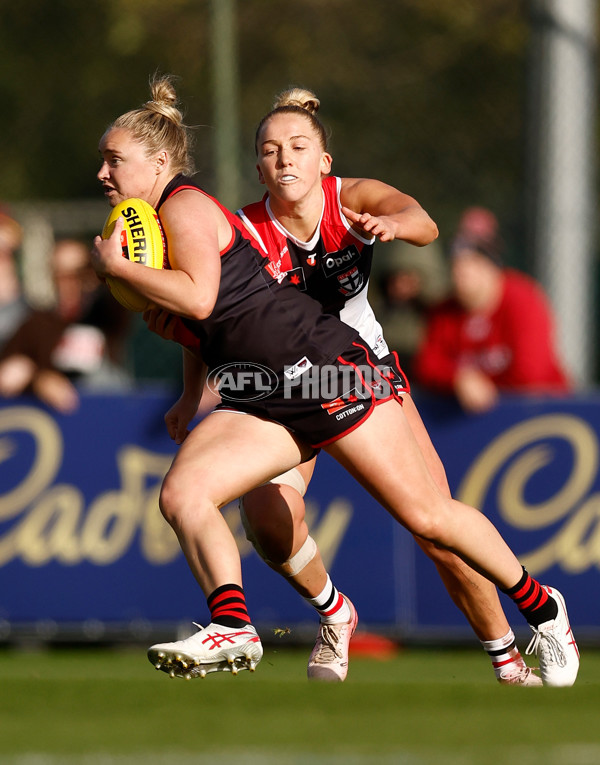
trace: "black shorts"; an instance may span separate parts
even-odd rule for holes
[[[267,396],[258,401],[223,401],[217,406],[218,410],[243,412],[280,423],[313,448],[320,448],[337,440],[353,430],[369,417],[375,406],[391,399],[402,400],[402,394],[409,391],[408,383],[398,363],[397,355],[393,353],[379,360],[368,345],[360,339],[353,343],[331,363],[320,368],[312,366],[298,372],[290,379]]]
[[[410,393],[410,385],[406,376],[400,366],[397,353],[394,351],[378,359],[378,364],[398,395],[406,393]]]

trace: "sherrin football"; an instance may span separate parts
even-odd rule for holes
[[[103,240],[109,238],[120,215],[125,220],[121,236],[122,256],[133,262],[153,268],[162,269],[164,264],[166,246],[163,231],[157,214],[153,207],[140,198],[129,198],[115,206],[111,211],[105,222],[102,233]],[[147,308],[149,301],[118,278],[107,277],[106,282],[112,294],[123,306],[132,311],[141,312]]]

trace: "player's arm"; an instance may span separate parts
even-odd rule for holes
[[[165,422],[169,435],[177,444],[181,444],[189,433],[189,424],[197,414],[200,404],[207,374],[207,366],[199,355],[183,347],[183,390],[180,397],[165,415]]]
[[[160,215],[168,245],[168,253],[171,269],[160,270],[147,268],[143,269],[121,256],[120,237],[123,223],[118,220],[111,238],[106,240],[96,237],[91,257],[95,268],[100,277],[111,276],[122,279],[154,304],[170,312],[189,318],[201,320],[210,315],[216,302],[220,278],[220,252],[231,239],[231,226],[217,205],[205,195],[193,190],[183,190],[165,202],[161,208]]]
[[[344,215],[354,224],[366,233],[376,237],[383,242],[401,239],[413,245],[424,246],[437,238],[438,234],[437,226],[420,204],[412,197],[385,183],[372,179],[359,179],[343,178],[340,197]]]
[[[175,342],[195,354],[200,355],[201,342],[199,337],[191,330],[187,326],[184,322],[181,317],[160,308],[155,307],[145,310],[142,317],[150,331],[167,340]]]

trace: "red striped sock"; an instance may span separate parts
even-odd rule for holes
[[[211,593],[207,599],[207,603],[211,613],[211,622],[213,623],[236,628],[252,623],[247,610],[243,589],[239,585],[233,584],[228,584],[219,587]]]
[[[558,611],[556,601],[550,597],[545,589],[523,569],[523,575],[517,584],[513,587],[504,591],[515,603],[530,625],[536,627],[545,622],[556,618]]]

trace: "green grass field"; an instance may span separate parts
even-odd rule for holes
[[[31,651],[12,649],[0,650],[0,764],[5,765],[137,765],[211,763],[243,765],[354,765],[358,763],[408,765],[596,765],[600,760],[600,651],[584,651],[578,683],[571,689],[527,689],[498,686],[485,656],[477,648],[451,651],[406,649],[390,660],[353,659],[348,680],[340,685],[309,684],[304,677],[307,650],[287,649],[283,644],[265,647],[265,656],[256,673],[217,674],[187,682],[155,671],[146,659],[144,648]]]

